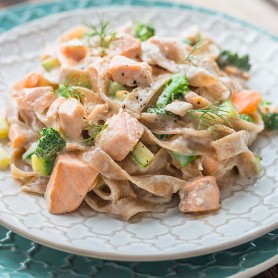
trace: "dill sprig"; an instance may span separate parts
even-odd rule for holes
[[[197,39],[196,43],[193,46],[190,52],[188,53],[187,54],[185,58],[182,62],[189,61],[192,65],[197,66],[197,62],[199,61],[199,57],[200,56],[196,55],[196,52],[206,45],[209,42],[205,40],[200,39],[202,38],[201,37],[200,35]]]
[[[80,87],[89,88],[88,83],[89,79],[88,76],[84,75],[80,75],[75,73],[73,73],[69,75],[64,82],[59,84],[58,87],[57,92],[56,90],[57,95],[67,98],[75,98],[79,101],[81,102],[81,98],[82,94],[80,91],[80,88],[77,87]]]
[[[116,32],[111,30],[109,21],[105,21],[98,15],[99,20],[99,24],[97,25],[92,24],[88,23],[87,26],[88,26],[90,30],[87,34],[88,42],[89,46],[92,47],[91,43],[90,42],[90,38],[94,37],[98,39],[98,43],[101,48],[103,48],[104,53],[105,51],[109,46],[114,39],[116,35]]]
[[[108,127],[108,124],[98,125],[93,124],[89,124],[89,123],[85,121],[85,123],[89,126],[83,130],[85,130],[90,131],[92,135],[88,138],[84,140],[88,146],[92,145],[92,144],[95,140],[99,133],[103,130]]]
[[[214,134],[213,126],[217,124],[223,124],[223,120],[228,126],[232,127],[231,123],[227,120],[227,115],[230,111],[224,110],[220,105],[219,107],[220,100],[221,99],[219,99],[207,106],[206,107],[194,110],[189,110],[187,113],[191,116],[199,121],[198,128],[199,129],[202,127],[206,129],[210,129]]]

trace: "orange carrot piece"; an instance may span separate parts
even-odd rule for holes
[[[232,96],[232,101],[235,106],[240,114],[245,114],[249,115],[255,113],[262,99],[261,95],[258,91],[252,90],[243,90]]]

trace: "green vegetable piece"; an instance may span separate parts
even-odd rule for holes
[[[58,131],[52,128],[43,128],[40,134],[41,134],[41,138],[38,140],[38,144],[36,149],[35,150],[35,154],[40,158],[55,156],[57,153],[62,151],[66,145],[66,143]]]
[[[174,74],[168,85],[163,91],[161,95],[159,97],[157,101],[156,106],[159,108],[163,108],[170,102],[174,99],[178,98],[185,95],[189,90],[189,84],[186,75],[178,73],[179,74]]]
[[[249,115],[245,114],[241,114],[240,117],[240,119],[247,121],[251,123],[255,123],[254,119]]]
[[[133,161],[138,165],[144,167],[145,167],[154,159],[154,155],[143,143],[139,141],[135,146],[131,153]]]
[[[260,104],[261,107],[267,107],[271,105],[273,103],[267,100],[262,100]]]
[[[56,155],[48,157],[39,157],[35,154],[34,153],[31,157],[31,161],[33,170],[34,171],[42,175],[43,176],[49,176],[51,175],[54,164],[55,163]]]
[[[37,147],[37,144],[39,143],[35,142],[31,144],[29,148],[24,152],[26,153],[23,153],[22,158],[25,161],[30,164],[31,164],[31,158],[33,154],[34,154]]]
[[[152,27],[148,25],[142,23],[138,23],[135,28],[135,35],[139,40],[144,41],[155,35],[155,29]]]
[[[35,172],[39,173],[44,176],[50,176],[54,165],[57,154],[63,150],[66,145],[66,143],[58,131],[52,128],[43,128],[41,132],[40,131],[41,137],[37,142],[37,145],[34,152],[31,156],[31,161],[32,167]],[[27,150],[30,152],[26,154],[27,160],[33,150]]]
[[[191,45],[192,47],[193,43],[192,40],[188,39],[183,39],[183,42],[188,45]]]
[[[125,90],[125,87],[124,87],[118,83],[116,82],[110,82],[109,90],[108,91],[108,95],[112,97],[115,97],[118,90],[119,91]]]
[[[181,154],[173,151],[171,151],[171,154],[174,159],[178,161],[182,168],[183,168],[189,165],[196,157],[195,155],[188,156],[186,155]]]
[[[43,61],[42,64],[43,68],[47,71],[49,72],[53,69],[59,67],[60,67],[60,63],[58,59],[55,56],[54,58],[50,58]]]
[[[149,107],[146,112],[148,113],[162,115],[166,115],[170,116],[174,118],[177,118],[177,115],[176,115],[171,112],[164,110],[166,109],[154,107]]]
[[[217,62],[220,68],[223,69],[227,66],[233,66],[241,70],[245,71],[249,71],[251,67],[251,65],[249,62],[249,57],[250,56],[246,55],[241,56],[234,52],[227,50],[223,50],[225,51],[222,51],[218,58]]]
[[[218,110],[217,114],[220,116],[221,116],[227,120],[231,119],[232,118],[239,118],[239,114],[236,108],[230,99],[227,99],[220,105],[219,106],[217,110]]]
[[[165,140],[169,139],[175,135],[172,134],[155,134],[156,138],[160,140]]]
[[[273,130],[278,130],[278,113],[269,113],[265,114],[262,114],[262,118],[264,122],[266,128]]]
[[[259,156],[254,157],[256,158],[256,162],[258,171],[258,175],[260,173],[261,169],[261,157]]]

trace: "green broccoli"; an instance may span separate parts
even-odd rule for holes
[[[172,117],[175,118],[178,116],[176,115],[171,112],[164,110],[166,109],[154,107],[150,107],[147,109],[147,113],[162,115],[167,115]]]
[[[245,114],[241,114],[240,117],[240,119],[253,123],[255,123],[254,119],[249,115]]]
[[[189,83],[187,78],[185,74],[181,74],[180,73],[172,75],[172,78],[157,100],[156,106],[159,108],[163,108],[170,102],[174,99],[176,99],[182,97],[186,93],[189,91]]]
[[[266,128],[274,130],[278,130],[278,113],[269,113],[265,114],[262,114],[262,118],[264,122]]]
[[[58,131],[52,128],[43,128],[40,134],[41,134],[41,138],[38,140],[38,144],[35,153],[38,157],[49,157],[55,155],[59,152],[61,152],[66,145],[66,143]]]
[[[135,35],[139,40],[144,41],[155,35],[155,29],[152,27],[148,25],[142,23],[138,23],[135,28]]]
[[[227,66],[233,66],[241,70],[245,71],[249,71],[251,67],[251,66],[249,62],[249,56],[247,55],[240,56],[240,55],[234,52],[227,50],[225,50],[221,52],[218,58],[217,62],[220,68],[223,69]]]
[[[58,131],[52,128],[43,128],[41,132],[41,138],[38,140],[36,148],[34,152],[31,157],[32,167],[34,171],[39,173],[44,176],[50,176],[54,165],[57,154],[63,150],[66,145],[65,139],[63,139]]]

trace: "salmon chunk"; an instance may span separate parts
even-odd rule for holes
[[[146,86],[150,84],[152,80],[152,69],[148,64],[144,62],[140,62],[127,58],[123,56],[114,56],[111,61],[110,66],[110,73],[112,76],[113,80],[121,84],[121,85],[125,85],[133,87],[136,86]]]
[[[188,182],[179,192],[181,200],[179,205],[179,209],[183,212],[206,212],[216,210],[220,207],[219,200],[220,196],[219,189],[217,185],[215,177],[211,176],[207,176],[205,177],[200,177]]]
[[[120,55],[125,56],[130,58],[134,58],[140,55],[141,53],[141,44],[139,40],[128,34],[121,34],[120,36],[113,40],[109,47],[107,51],[107,54],[112,57],[116,55]]]
[[[77,158],[79,157],[72,155],[63,153],[58,155],[55,165],[48,184],[46,189],[45,196],[49,211],[54,214],[66,213],[73,211],[79,207],[88,191],[91,191],[91,186],[94,182],[97,177],[98,173],[89,166]]]
[[[24,145],[27,141],[28,140],[25,128],[23,128],[20,124],[14,123],[12,124],[11,125],[9,131],[9,139],[13,148],[19,147]]]
[[[15,84],[14,89],[15,89],[32,88],[46,86],[50,85],[49,83],[40,73],[32,72],[33,73],[29,73],[24,79],[20,81]]]
[[[173,60],[178,63],[182,62],[185,59],[186,55],[189,51],[189,47],[185,44],[179,39],[168,37],[164,38],[155,36],[151,38],[150,37],[149,42],[150,42],[158,47],[164,56],[171,60]]]
[[[25,88],[18,94],[15,97],[16,100],[19,108],[25,110],[33,110],[37,111],[41,113],[47,108],[55,101],[56,97],[55,93],[53,91],[52,87],[48,86],[44,87],[26,88]]]
[[[58,112],[62,129],[64,134],[68,137],[72,139],[78,139],[80,136],[82,132],[84,127],[84,123],[83,119],[85,115],[85,110],[81,103],[76,99],[74,98],[69,98],[60,105]]]
[[[46,119],[45,124],[47,127],[52,127],[60,131],[61,127],[58,111],[59,111],[59,107],[66,101],[66,98],[62,97],[59,97],[50,105],[46,115]]]
[[[82,42],[78,39],[74,39],[69,41],[68,41],[61,44],[60,49],[64,56],[78,62],[82,60],[87,56],[88,50]]]
[[[120,109],[120,112],[116,115],[107,120],[108,127],[103,130],[98,136],[96,140],[96,145],[98,146],[108,154],[115,160],[119,161],[123,160],[134,147],[137,143],[143,134],[144,130],[143,126],[134,118],[129,114]]]

